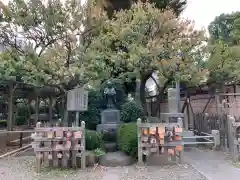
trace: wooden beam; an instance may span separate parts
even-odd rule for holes
[[[240,96],[240,93],[220,93],[217,95],[222,96]]]

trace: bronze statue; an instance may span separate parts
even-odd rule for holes
[[[107,102],[107,107],[110,108],[115,108],[116,102],[116,93],[115,89],[110,81],[107,82],[107,86],[104,90],[104,94]]]

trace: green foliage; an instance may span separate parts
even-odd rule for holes
[[[137,139],[137,127],[136,123],[127,123],[125,124],[121,124],[118,130],[118,141],[119,149],[123,152],[127,154],[133,156],[131,157],[136,157],[137,155],[138,142]]]
[[[53,85],[63,89],[67,87],[71,81],[77,78],[83,80],[83,63],[75,60],[80,59],[76,52],[78,52],[82,47],[81,43],[77,43],[77,37],[82,31],[80,27],[84,24],[86,11],[84,6],[79,6],[75,0],[67,0],[63,2],[58,0],[47,0],[49,1],[33,0],[26,1],[20,0],[10,0],[8,5],[4,7],[2,18],[0,24],[0,37],[2,45],[8,47],[11,51],[1,54],[0,60],[0,80],[7,80],[12,79],[12,76],[18,76],[21,81],[38,86]]]
[[[227,82],[239,82],[240,78],[239,74],[240,74],[239,68],[240,48],[239,44],[240,36],[240,12],[235,12],[230,14],[222,14],[216,17],[214,21],[209,25],[209,29],[211,42],[210,50],[211,49],[210,53],[211,53],[207,63],[207,67],[209,71],[209,82],[214,83],[220,86]]]
[[[151,3],[155,4],[156,7],[160,9],[165,9],[169,8],[178,16],[182,13],[185,8],[187,4],[187,0],[173,0],[175,1],[171,0],[150,0]]]
[[[222,41],[220,41],[214,45],[214,49],[207,63],[207,67],[209,71],[209,81],[213,83],[215,83],[219,85],[223,85],[225,82],[229,82],[234,81],[236,82],[240,80],[239,71],[240,65],[239,67],[240,50],[239,52],[240,48],[239,46],[234,46],[230,47]]]
[[[32,113],[34,113],[34,109],[31,105],[30,108],[31,108],[29,113],[29,106],[23,103],[18,103],[17,106],[17,112],[16,121],[16,125],[22,125],[26,124],[29,118]],[[30,112],[31,114],[29,114]]]
[[[187,3],[187,0],[152,0],[148,1],[156,6],[155,7],[159,8],[160,9],[164,9],[171,8],[178,17],[185,8]],[[131,0],[127,0],[121,3],[115,3],[115,1],[103,0],[96,0],[99,1],[105,6],[106,11],[107,11],[109,16],[111,16],[115,10],[128,9],[130,8],[133,2],[136,2],[136,0],[132,1]],[[145,2],[147,1],[142,1]]]
[[[99,157],[105,155],[105,153],[102,149],[98,148],[93,150],[93,154],[97,157]]]
[[[104,96],[104,90],[106,86],[106,82],[104,82],[98,87],[94,89],[89,89],[88,94],[88,110],[80,113],[80,119],[85,121],[86,123],[86,128],[89,129],[96,130],[96,125],[100,123],[101,121],[101,110],[105,109],[106,108],[106,104]],[[117,108],[121,108],[120,107],[124,102],[126,95],[124,87],[122,81],[117,79],[112,79],[112,81],[111,81],[113,85],[116,89],[117,97],[116,96],[117,104]]]
[[[240,12],[238,12],[238,16],[234,19],[232,30],[230,35],[231,35],[233,42],[231,42],[235,45],[240,45]]]
[[[90,89],[88,93],[88,110],[80,113],[80,119],[86,122],[86,128],[89,129],[96,130],[96,125],[100,123],[101,119],[101,111],[103,102],[102,97],[101,91],[98,89]]]
[[[86,128],[89,129],[96,130],[96,125],[100,123],[101,121],[101,110],[102,110],[106,108],[106,104],[104,96],[104,89],[106,86],[106,82],[104,82],[98,87],[94,89],[89,89],[88,94],[88,110],[80,113],[80,119],[85,121],[86,123]],[[111,81],[113,85],[116,89],[117,97],[116,96],[117,103],[117,107],[120,108],[120,107],[124,102],[126,95],[124,87],[122,81],[117,79],[112,79],[112,81]]]
[[[3,128],[7,127],[7,120],[0,120],[0,127],[2,128],[5,127]]]
[[[124,79],[130,73],[139,78],[140,76],[156,70],[158,74],[166,79],[175,78],[175,77],[176,63],[180,63],[180,71],[176,78],[183,80],[198,82],[202,79],[202,75],[193,58],[192,60],[192,55],[197,47],[201,52],[204,39],[205,41],[204,31],[200,31],[194,30],[192,22],[185,20],[179,19],[170,11],[165,11],[155,8],[151,3],[142,3],[138,2],[131,7],[131,9],[118,12],[113,15],[113,18],[109,19],[102,13],[99,19],[105,19],[99,27],[98,34],[91,37],[91,41],[84,55],[84,59],[91,64],[89,71],[106,72],[106,79],[110,78],[113,73],[120,79]]]
[[[138,118],[144,119],[145,118],[144,116],[144,112],[142,108],[141,109],[139,105],[137,105],[135,101],[130,101],[126,102],[126,103],[122,105],[121,110],[121,121],[127,123],[132,122],[136,122]]]
[[[99,133],[95,131],[91,130],[86,130],[85,132],[86,148],[88,150],[94,150],[98,148],[101,148],[102,146],[103,141],[102,140],[102,135]]]
[[[216,17],[213,22],[212,21],[208,27],[208,28],[210,35],[210,39],[212,43],[213,43],[220,39],[224,42],[226,43],[230,43],[232,41],[231,34],[230,36],[233,26],[234,20],[239,14],[239,12],[235,12],[237,13],[225,14],[221,14],[221,15]]]

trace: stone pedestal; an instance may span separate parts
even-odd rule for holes
[[[97,125],[97,132],[101,132],[100,133],[104,131],[116,131],[116,128],[117,130],[119,123],[120,125],[120,111],[116,109],[107,109],[101,112],[101,124]]]
[[[105,109],[107,110],[103,110],[101,113],[101,124],[119,124],[120,122],[120,111],[117,109]]]

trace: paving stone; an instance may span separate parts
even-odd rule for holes
[[[100,164],[104,166],[114,167],[119,166],[127,166],[133,164],[133,159],[129,156],[128,156],[125,154],[121,152],[110,152],[108,153],[107,153],[103,156],[100,157]]]
[[[27,156],[20,157],[11,157],[3,159],[0,159],[0,180],[67,180],[65,179],[74,180],[205,180],[207,179],[190,166],[186,165],[162,166],[138,166],[134,165],[122,167],[106,167],[100,166],[92,168],[87,168],[86,170],[60,169],[53,169],[51,168],[47,169],[43,169],[40,174],[35,174],[35,157]]]

